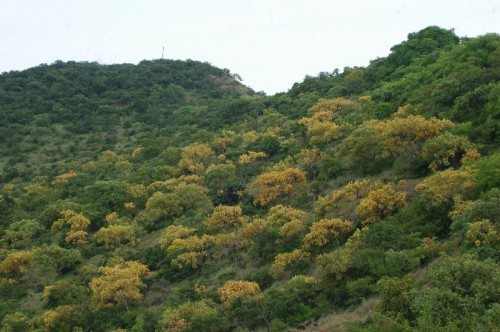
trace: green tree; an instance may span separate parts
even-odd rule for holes
[[[8,243],[11,248],[23,248],[31,245],[36,238],[38,236],[46,230],[38,221],[31,219],[27,220],[23,220],[10,224],[5,232],[4,236],[4,240]]]
[[[22,312],[14,312],[13,314],[8,314],[3,318],[1,326],[2,326],[1,332],[23,332],[32,330],[34,325],[31,319]]]

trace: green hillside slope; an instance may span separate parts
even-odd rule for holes
[[[198,61],[146,60],[137,65],[101,65],[94,63],[58,62],[18,72],[0,74],[0,321],[1,331],[285,331],[293,329],[363,331],[494,331],[500,324],[500,269],[499,265],[500,163],[497,132],[500,106],[500,35],[490,34],[474,38],[459,38],[451,31],[432,26],[408,35],[408,39],[393,47],[389,56],[375,59],[368,66],[325,72],[293,85],[288,92],[267,97],[240,84],[239,76]]]

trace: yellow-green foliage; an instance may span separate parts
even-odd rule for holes
[[[297,220],[301,220],[306,214],[304,211],[290,207],[279,204],[272,207],[269,211],[267,219],[268,223],[272,225],[281,226],[289,222]]]
[[[299,249],[296,249],[291,252],[287,253],[281,253],[276,255],[274,262],[271,267],[269,271],[270,275],[275,278],[279,278],[283,276],[286,271],[291,265],[301,261],[307,261],[311,257],[310,253],[303,251]]]
[[[358,249],[363,245],[361,238],[361,232],[358,228],[348,240],[344,246],[336,249],[329,253],[319,255],[316,259],[316,272],[320,280],[325,281],[332,277],[338,279],[342,279],[353,263],[353,256]]]
[[[123,306],[128,309],[131,302],[142,299],[143,295],[140,290],[146,287],[139,277],[149,275],[149,269],[145,265],[135,261],[126,261],[113,266],[106,266],[98,268],[101,276],[92,279],[89,285],[95,299],[99,305],[105,307],[114,304],[118,304]]]
[[[225,307],[229,307],[236,301],[249,302],[252,298],[252,297],[260,292],[260,288],[258,284],[254,282],[239,280],[228,280],[223,286],[218,289],[218,293],[221,300]]]
[[[32,265],[33,255],[32,251],[14,251],[7,255],[4,259],[0,264],[0,274],[13,274],[16,278],[23,274],[27,273],[30,269]]]
[[[197,174],[201,174],[210,161],[214,156],[213,152],[207,144],[193,144],[195,145],[186,146],[182,151],[182,157],[178,165],[181,168],[187,170],[192,173]]]
[[[454,201],[460,201],[476,189],[475,170],[469,167],[465,167],[457,170],[449,169],[439,172],[427,178],[416,186],[416,190],[422,192],[422,198],[426,205],[431,206],[438,206],[442,204],[448,204]]]
[[[379,219],[384,219],[393,214],[396,210],[405,206],[406,202],[406,193],[401,191],[396,191],[390,184],[382,186],[381,188],[369,192],[366,198],[362,199],[356,209],[357,215],[362,219],[364,223],[369,223]]]
[[[108,227],[104,227],[100,229],[95,235],[96,242],[103,245],[108,248],[116,247],[117,246],[124,242],[134,245],[137,239],[136,233],[137,231],[134,226],[130,225],[109,225]]]
[[[353,227],[353,222],[337,218],[335,219],[322,219],[317,222],[313,223],[308,234],[304,238],[304,248],[309,249],[315,246],[319,246],[320,247],[326,245],[330,240],[330,238],[334,238],[339,246],[339,237],[350,232]]]
[[[436,171],[452,167],[457,167],[463,162],[469,160],[476,159],[480,157],[479,153],[466,137],[454,135],[450,133],[445,133],[427,141],[424,146],[422,152],[423,158],[431,162],[429,165],[430,170]]]
[[[351,107],[355,105],[355,103],[342,97],[341,98],[329,99],[320,99],[314,106],[309,109],[311,116],[302,118],[298,123],[305,126],[307,128],[311,143],[326,143],[335,139],[340,136],[340,126],[333,122],[336,113],[347,107]]]
[[[263,206],[266,206],[275,201],[285,196],[290,195],[301,190],[306,183],[306,178],[304,172],[295,168],[288,168],[282,171],[274,171],[262,174],[257,177],[254,182],[253,185],[258,191],[253,200],[254,204],[259,204]]]
[[[166,228],[160,241],[160,245],[164,248],[166,249],[167,248],[172,244],[175,239],[181,239],[186,238],[194,234],[196,230],[196,229],[192,228],[188,228],[184,226],[178,225],[171,225]]]
[[[215,318],[221,314],[214,303],[208,300],[201,300],[196,302],[188,301],[176,307],[168,307],[163,313],[161,321],[161,331],[181,331],[189,328],[191,322],[196,320],[207,321],[211,318]]]
[[[353,308],[364,301],[378,304],[379,315],[371,315],[364,323],[342,326],[369,330],[466,331],[495,331],[498,327],[498,260],[500,203],[498,185],[498,111],[500,107],[500,35],[461,39],[448,30],[431,27],[409,35],[407,41],[393,47],[389,56],[375,60],[366,68],[357,67],[306,78],[286,91],[269,97],[242,86],[236,74],[195,61],[153,60],[134,65],[105,66],[94,63],[55,63],[24,71],[0,73],[0,317],[0,331],[237,331],[284,330],[304,327],[320,330],[342,329],[341,324],[310,327],[331,308]]]
[[[215,208],[213,212],[205,221],[205,225],[210,228],[218,229],[223,230],[227,230],[232,227],[236,226],[245,222],[245,219],[242,214],[242,210],[240,206],[228,206],[220,205]]]
[[[249,151],[250,152],[240,155],[238,160],[240,164],[245,165],[251,164],[253,162],[259,159],[263,159],[268,157],[268,155],[267,154],[263,152],[259,152]]]
[[[262,219],[257,219],[243,225],[237,232],[237,236],[241,242],[241,247],[246,247],[254,243],[256,238],[267,226],[267,222]]]
[[[491,222],[490,220],[480,220],[470,224],[466,234],[466,238],[468,242],[478,247],[483,246],[491,246],[499,242],[500,237],[496,228]]]
[[[64,305],[58,306],[54,309],[44,312],[42,316],[42,321],[47,331],[57,331],[62,330],[71,326],[72,321],[79,315],[81,315],[84,309],[81,305],[75,304],[70,305]]]
[[[72,170],[65,173],[63,173],[55,177],[53,181],[50,183],[54,186],[66,184],[69,180],[77,176],[78,174],[76,171]]]
[[[52,230],[55,231],[63,227],[65,224],[70,225],[70,228],[66,235],[65,241],[68,243],[79,246],[84,245],[88,243],[88,234],[86,230],[90,224],[90,220],[83,215],[72,210],[65,210],[61,212],[62,218],[53,223]]]
[[[382,186],[382,183],[378,181],[373,182],[367,179],[352,181],[343,187],[334,191],[330,195],[324,196],[320,196],[317,201],[316,212],[321,215],[323,215],[332,210],[337,206],[339,202],[343,200],[350,201],[354,201],[361,198],[365,197],[372,189],[376,189]]]

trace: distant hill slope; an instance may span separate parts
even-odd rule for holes
[[[52,168],[63,161],[83,159],[96,156],[98,152],[121,147],[127,140],[135,140],[139,134],[144,134],[160,128],[170,128],[170,132],[175,132],[174,126],[190,125],[217,128],[241,118],[242,114],[234,112],[234,104],[241,103],[240,98],[253,96],[254,92],[240,84],[227,69],[223,70],[197,61],[154,60],[144,61],[137,65],[100,65],[96,63],[56,62],[50,65],[43,65],[20,72],[14,71],[0,75],[0,164],[4,170],[0,175],[0,180],[35,175],[37,170],[25,168],[31,163]]]

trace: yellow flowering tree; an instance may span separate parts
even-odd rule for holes
[[[425,205],[429,207],[433,207],[445,204],[450,204],[464,200],[464,198],[475,191],[477,187],[475,176],[476,172],[473,168],[466,167],[457,170],[449,169],[436,173],[426,179],[416,186],[416,190],[421,193],[421,198]]]
[[[466,235],[467,242],[473,244],[477,247],[484,246],[491,246],[498,243],[500,241],[500,237],[496,228],[494,224],[490,220],[485,219],[477,221],[470,224],[468,229]]]
[[[226,231],[233,227],[244,223],[245,219],[242,213],[242,208],[239,206],[230,206],[220,205],[215,208],[213,212],[205,221],[205,225],[210,228],[215,229],[225,230]]]
[[[306,177],[304,172],[296,168],[288,167],[283,170],[267,172],[258,176],[253,183],[252,186],[256,188],[258,192],[254,197],[254,204],[259,204],[263,206],[266,206],[279,199],[297,192],[301,190],[306,183]]]
[[[146,285],[141,281],[140,277],[145,276],[149,274],[149,269],[144,265],[136,261],[126,261],[113,266],[106,266],[98,268],[101,276],[92,279],[89,286],[97,303],[101,306],[106,307],[114,304],[123,305],[128,311],[129,305],[133,302],[143,298],[141,291]]]
[[[214,158],[214,153],[207,144],[194,144],[185,147],[182,151],[181,159],[178,165],[179,167],[188,171],[195,174],[201,174],[205,169],[205,167],[209,164],[210,160]]]
[[[0,264],[0,274],[13,274],[16,279],[22,274],[26,273],[31,269],[33,258],[33,253],[30,251],[14,251],[7,255],[4,259]]]
[[[275,259],[269,271],[269,273],[273,278],[277,279],[283,277],[288,269],[294,265],[302,263],[307,263],[311,256],[311,254],[307,252],[303,251],[299,249],[296,249],[291,252],[285,253],[281,253],[275,256]]]
[[[350,232],[353,227],[353,222],[336,218],[334,219],[322,219],[317,222],[313,223],[308,234],[304,238],[304,248],[309,249],[315,246],[321,247],[325,245],[329,242],[331,238],[335,239],[338,247],[340,245],[339,240],[340,237]]]
[[[356,213],[363,221],[363,223],[370,223],[378,219],[385,219],[400,208],[406,206],[406,193],[401,191],[397,191],[389,184],[387,184],[378,189],[369,192],[366,198],[362,199],[356,209]]]
[[[218,289],[219,296],[225,307],[230,307],[234,302],[238,301],[245,302],[249,302],[252,298],[252,297],[260,292],[260,288],[258,284],[254,282],[239,280],[228,280],[223,286]]]

